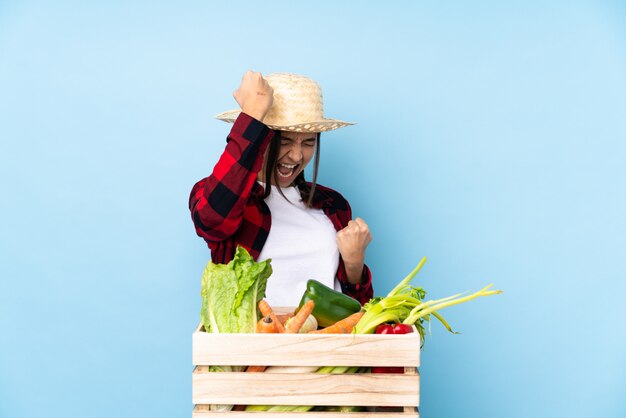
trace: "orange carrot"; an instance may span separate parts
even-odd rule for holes
[[[246,368],[246,372],[263,372],[266,370],[267,366],[249,366]]]
[[[271,307],[264,298],[258,302],[258,307],[264,317],[269,315],[274,323],[276,328],[279,333],[284,333],[284,326],[280,322],[273,311]]]
[[[359,311],[339,321],[334,324],[320,330],[312,331],[308,333],[319,334],[334,333],[342,333],[344,334],[351,333],[353,329],[364,314],[364,311]]]
[[[256,332],[259,333],[276,333],[277,331],[275,323],[272,320],[271,316],[268,315],[258,321],[256,327]]]
[[[291,320],[288,325],[285,329],[285,333],[297,333],[303,325],[308,317],[312,312],[314,308],[315,304],[313,300],[308,300],[300,309],[297,313]]]

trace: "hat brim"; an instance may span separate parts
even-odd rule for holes
[[[312,121],[300,124],[284,125],[276,125],[265,123],[270,129],[283,131],[306,132],[315,132],[313,133],[324,132],[334,130],[356,124],[335,119],[325,118],[318,121]],[[234,123],[241,112],[241,110],[231,110],[219,114],[215,116],[218,119],[228,123]]]

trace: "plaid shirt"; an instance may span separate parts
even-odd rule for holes
[[[274,135],[273,131],[260,122],[242,112],[235,122],[228,137],[225,151],[220,158],[211,175],[195,184],[191,192],[189,206],[197,234],[205,240],[211,250],[212,261],[216,263],[228,263],[234,256],[237,245],[244,247],[256,261],[266,241],[271,225],[271,214],[262,196],[264,191],[263,187],[257,183],[257,174],[262,167],[264,153]],[[337,231],[346,227],[351,218],[351,209],[348,203],[338,192],[317,184],[314,196],[312,206],[323,211],[331,221]],[[356,285],[349,283],[344,263],[340,256],[337,277],[341,285],[342,291],[363,303],[367,302],[373,295],[370,269],[365,265],[363,269],[361,283]]]

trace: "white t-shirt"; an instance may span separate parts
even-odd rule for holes
[[[336,241],[336,231],[331,221],[321,209],[307,208],[301,198],[299,190],[295,187],[282,188],[283,193],[289,201],[281,196],[276,186],[272,186],[272,191],[265,201],[271,213],[271,228],[264,246],[259,256],[258,262],[270,258],[273,272],[267,282],[266,299],[273,306],[297,306],[306,288],[307,280],[314,279],[340,291],[340,286],[336,276],[339,263],[339,253]],[[259,183],[265,188],[265,183]]]

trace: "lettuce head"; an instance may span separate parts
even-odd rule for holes
[[[258,302],[265,297],[265,292],[267,281],[272,272],[270,259],[257,263],[243,247],[238,247],[234,257],[228,264],[216,264],[210,261],[207,265],[202,275],[202,285],[201,294],[202,298],[201,321],[206,331],[216,333],[254,333],[259,317],[257,306]]]

